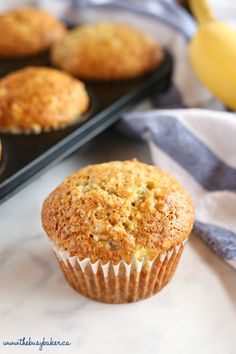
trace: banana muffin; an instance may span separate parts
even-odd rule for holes
[[[32,132],[36,133],[64,127],[72,123],[88,110],[89,102],[89,98],[83,83],[66,73],[51,68],[41,67],[29,67],[14,72],[0,79],[0,130],[5,132],[16,133],[28,133]]]
[[[159,291],[171,279],[186,241],[191,231],[194,218],[194,210],[192,200],[187,191],[169,174],[159,168],[142,163],[135,160],[129,161],[118,161],[88,166],[69,177],[45,199],[42,211],[42,221],[44,229],[51,241],[61,267],[69,283],[81,294],[97,300],[112,303],[130,302],[146,298]]]
[[[86,25],[76,28],[68,32],[57,44],[52,47],[51,54],[51,58],[54,64],[60,67],[78,77],[91,80],[116,80],[132,78],[140,76],[158,67],[163,59],[163,52],[158,43],[153,40],[139,31],[124,24],[110,23],[97,23],[99,24]]]
[[[0,45],[0,57],[21,57],[33,55],[46,50],[54,43],[63,37],[66,31],[64,24],[59,21],[50,14],[44,11],[32,8],[23,8],[0,14],[0,32],[1,36]]]

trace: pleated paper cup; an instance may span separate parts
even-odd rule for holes
[[[99,260],[93,264],[89,258],[81,260],[76,256],[70,256],[68,252],[60,249],[53,243],[53,248],[65,277],[71,286],[82,295],[94,300],[107,303],[127,303],[145,299],[159,292],[171,279],[174,273],[187,240],[186,238],[182,243],[171,249],[167,252],[159,255],[151,261],[145,258],[141,261],[135,259],[129,264],[124,261],[120,261],[117,265],[110,261],[104,264]]]

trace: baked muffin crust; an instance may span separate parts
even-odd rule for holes
[[[78,77],[85,79],[98,80],[117,80],[131,78],[143,75],[157,67],[163,61],[163,52],[159,45],[150,38],[139,31],[133,28],[123,24],[111,23],[99,23],[95,24],[82,26],[69,31],[56,45],[52,47],[51,56],[53,62],[58,66]]]
[[[189,236],[192,228],[194,217],[194,210],[192,200],[189,194],[171,175],[156,167],[147,165],[136,160],[129,161],[115,161],[86,167],[69,177],[45,199],[42,211],[42,222],[45,230],[50,239],[60,248],[68,251],[71,256],[77,255],[81,260],[88,257],[93,263],[100,258],[104,264],[111,259],[115,264],[121,260],[131,263],[133,256],[140,260],[144,257],[151,259],[160,254],[179,244]]]
[[[21,8],[1,14],[0,17],[0,32],[1,36],[0,45],[0,57],[19,57],[33,55],[48,49],[52,44],[62,38],[66,31],[64,24],[59,21],[50,14],[42,10],[31,8]]]
[[[89,98],[83,83],[66,73],[51,68],[41,67],[29,67],[14,72],[6,76],[0,80],[0,130],[15,133],[26,133],[33,132],[37,133],[43,131],[60,128],[70,124],[84,113],[88,109],[89,103]]]

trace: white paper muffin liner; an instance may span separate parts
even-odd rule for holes
[[[82,295],[98,301],[109,303],[121,303],[132,302],[147,298],[153,295],[162,289],[172,278],[187,239],[185,239],[182,243],[171,249],[167,252],[159,255],[152,260],[144,259],[140,261],[135,257],[129,265],[124,261],[120,261],[117,265],[110,261],[104,264],[99,260],[93,264],[89,258],[81,260],[76,256],[70,256],[68,252],[60,249],[54,244],[52,244],[53,248],[62,270],[69,284]]]

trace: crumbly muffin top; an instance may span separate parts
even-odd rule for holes
[[[118,161],[88,166],[69,177],[45,199],[42,211],[42,220],[43,226],[50,239],[60,248],[69,252],[72,256],[76,255],[81,259],[88,257],[94,262],[100,259],[105,263],[110,260],[116,263],[123,260],[129,263],[133,257],[140,259],[144,257],[151,259],[180,243],[190,235],[194,218],[194,210],[191,198],[187,191],[169,174],[159,168],[142,163],[135,160],[129,161]]]
[[[0,15],[0,32],[1,36],[0,45],[0,57],[18,57],[36,54],[49,48],[54,43],[63,37],[66,31],[66,30],[63,24],[47,12],[38,9],[30,8],[23,8],[4,13]]]
[[[98,24],[86,25],[74,29],[68,32],[56,45],[52,47],[51,57],[53,62],[60,67],[81,78],[96,80],[117,80],[135,77],[142,75],[147,72],[152,70],[160,64],[163,59],[163,52],[159,45],[150,38],[139,31],[124,24],[110,23],[96,23]]]
[[[14,72],[6,76],[0,80],[0,130],[16,133],[39,132],[43,130],[47,130],[59,128],[71,123],[88,109],[89,102],[89,98],[83,83],[68,74],[55,69],[43,67],[29,67]]]

